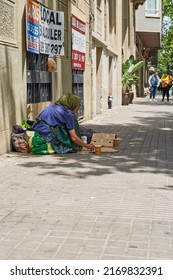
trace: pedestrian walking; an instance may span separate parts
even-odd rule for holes
[[[155,70],[151,76],[150,76],[148,81],[149,85],[150,97],[150,101],[154,100],[155,102],[156,91],[157,93],[157,88],[159,87],[160,83],[160,79]]]
[[[172,86],[172,83],[173,79],[171,75],[170,76],[168,71],[167,71],[162,75],[161,80],[162,96],[162,100],[163,102],[166,94],[167,100],[168,103],[169,101],[169,92]]]

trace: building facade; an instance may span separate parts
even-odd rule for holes
[[[121,26],[122,20],[122,13],[118,12],[122,10],[122,1],[92,0],[91,3],[91,15],[92,19],[91,34],[91,39],[92,45],[91,49],[92,69],[92,112],[93,116],[100,113],[104,112],[108,108],[107,102],[109,94],[113,96],[114,100],[114,105],[121,105],[121,49],[122,47],[121,42],[122,30]]]
[[[25,119],[34,119],[43,108],[52,102],[54,102],[62,95],[67,92],[72,92],[80,96],[82,100],[81,110],[78,117],[82,120],[88,120],[97,114],[105,112],[108,107],[108,95],[111,94],[114,98],[114,106],[121,105],[122,99],[121,71],[122,63],[122,47],[126,57],[135,52],[135,30],[134,19],[135,11],[145,0],[52,0],[53,1],[43,0],[38,1],[30,0],[23,1],[15,0],[0,0],[0,58],[1,58],[0,69],[0,155],[11,150],[11,143],[10,139],[13,124],[18,124]],[[46,54],[47,38],[53,36],[54,33],[54,39],[62,40],[60,45],[52,44],[55,51],[54,55]],[[56,60],[56,68],[52,73],[49,69],[49,59]],[[50,22],[62,28],[64,30],[49,29]],[[45,51],[39,51],[37,44],[39,35],[40,44]],[[39,19],[39,13],[41,13],[42,23],[42,28]],[[31,34],[33,27],[35,33],[33,38]],[[30,47],[36,48],[31,52]]]
[[[154,1],[150,0],[146,0],[144,4],[140,6],[136,12],[136,50],[139,58],[143,58],[144,62],[143,72],[141,73],[142,77],[138,86],[138,96],[142,95],[144,87],[147,87],[148,83],[149,69],[151,66],[155,68],[157,65],[158,51],[161,47],[162,17],[162,0],[156,0]]]

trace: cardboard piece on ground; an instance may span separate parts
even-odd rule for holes
[[[117,134],[113,134],[99,133],[93,133],[91,141],[92,144],[97,145],[101,145],[105,147],[113,147],[113,140],[115,139],[116,135]]]
[[[104,153],[109,153],[118,152],[118,150],[113,147],[102,147],[101,150],[101,154]],[[82,154],[91,153],[95,153],[95,151],[91,151],[85,148],[84,148],[79,152],[77,153],[84,153]]]
[[[118,150],[113,147],[102,147],[101,149],[101,153],[104,153],[109,152],[107,153],[114,152],[118,152]]]
[[[27,118],[28,120],[32,120],[35,121],[36,117],[37,119],[38,113],[39,115],[44,108],[52,103],[51,101],[45,101],[47,102],[32,103],[28,104],[27,107]]]
[[[115,139],[116,135],[116,134],[97,133],[93,133],[92,137],[91,142],[93,145],[99,145],[103,146],[101,148],[101,153],[107,153],[114,152],[118,152],[118,151],[113,145],[113,140]],[[84,148],[83,148],[82,152],[90,152],[95,153],[95,151],[90,151]]]

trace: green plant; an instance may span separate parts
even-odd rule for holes
[[[125,61],[123,61],[122,66],[122,79],[123,91],[124,93],[128,92],[132,90],[132,85],[136,85],[140,77],[137,73],[138,69],[140,69],[143,65],[143,61],[139,61],[135,60],[133,55],[132,55]]]

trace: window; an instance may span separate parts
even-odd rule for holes
[[[113,17],[114,9],[113,8],[113,4],[112,0],[110,0],[109,3],[109,24],[111,28],[113,26],[113,22],[114,18]]]
[[[101,6],[102,0],[97,0],[97,7],[100,8],[101,8]]]
[[[158,4],[158,0],[146,0],[146,16],[157,16],[159,15]]]

